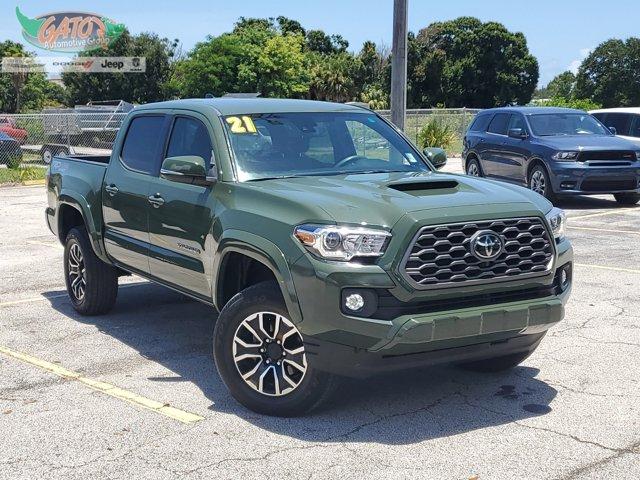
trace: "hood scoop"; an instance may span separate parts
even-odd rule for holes
[[[388,188],[403,192],[417,192],[438,190],[453,189],[457,188],[460,184],[454,180],[434,180],[432,181],[410,182],[397,183],[387,184]]]

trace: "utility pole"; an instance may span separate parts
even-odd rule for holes
[[[407,84],[407,46],[408,0],[394,0],[393,29],[392,52],[391,104],[391,120],[399,129],[404,130],[406,114]]]

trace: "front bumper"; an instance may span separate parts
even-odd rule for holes
[[[604,162],[566,162],[551,161],[547,163],[550,169],[553,192],[560,194],[590,195],[635,192],[640,192],[640,162],[635,162],[629,165],[619,166],[601,166]]]
[[[291,268],[303,317],[302,322],[298,325],[305,339],[309,363],[316,368],[346,375],[365,376],[382,371],[436,363],[466,361],[520,352],[535,348],[546,331],[563,318],[565,305],[571,290],[570,284],[563,291],[553,290],[559,268],[572,263],[573,257],[571,246],[566,240],[557,245],[557,258],[554,270],[543,277],[434,291],[415,291],[402,284],[401,280],[389,274],[377,265],[342,265],[314,260],[307,255],[300,258]],[[422,305],[444,301],[449,306],[410,313],[406,313],[390,318],[364,318],[344,314],[341,308],[342,290],[351,288],[365,288],[392,294],[396,302]],[[542,291],[546,288],[553,291],[542,296],[514,301],[484,302],[469,306],[469,298],[482,298],[484,294],[513,299],[519,292]]]

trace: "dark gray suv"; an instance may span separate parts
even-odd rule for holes
[[[615,135],[594,117],[583,111],[563,108],[537,107],[507,107],[485,110],[479,113],[472,123],[464,138],[463,160],[466,173],[470,175],[490,177],[524,185],[552,200],[561,195],[574,195],[613,194],[620,204],[637,204],[640,200],[640,147]]]

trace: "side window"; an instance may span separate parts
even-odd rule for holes
[[[511,114],[507,113],[497,113],[493,118],[491,122],[488,127],[488,132],[497,134],[506,135],[507,133],[507,129]]]
[[[161,140],[161,132],[165,117],[161,115],[155,115],[153,116],[142,116],[134,118],[131,122],[125,138],[121,154],[122,162],[128,167],[137,171],[149,174],[153,174],[156,170],[158,153]]]
[[[640,138],[640,115],[632,115],[633,119],[629,136]]]
[[[618,135],[629,135],[631,120],[631,115],[626,113],[609,113],[607,116],[605,126],[609,127],[613,126],[615,128]]]
[[[607,113],[601,112],[592,114],[592,115],[605,126],[608,126],[607,121]]]
[[[205,161],[207,168],[210,167],[212,152],[212,146],[209,133],[207,129],[203,123],[197,119],[185,117],[177,117],[174,123],[165,157],[186,156],[201,156]]]
[[[487,114],[479,114],[472,123],[470,127],[470,131],[477,132],[484,132],[487,128],[491,119],[491,115]]]
[[[522,115],[516,114],[512,114],[511,117],[508,128],[508,130],[515,129],[520,129],[526,132],[527,131],[524,119]]]

